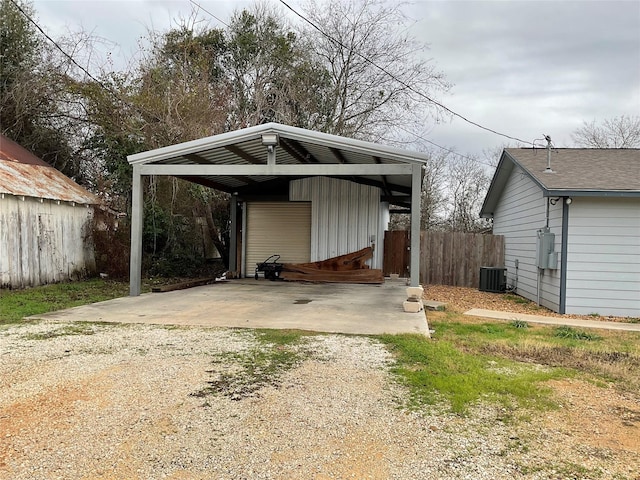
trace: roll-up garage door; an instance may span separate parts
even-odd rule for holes
[[[280,263],[298,263],[310,261],[311,227],[311,202],[247,202],[246,229],[246,276],[253,276],[256,264],[265,260],[273,254],[281,254]]]

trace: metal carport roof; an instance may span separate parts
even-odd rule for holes
[[[226,192],[240,195],[285,193],[290,179],[314,176],[342,177],[355,182],[379,187],[383,193],[382,200],[398,205],[412,206],[412,284],[417,285],[419,253],[419,206],[423,167],[428,159],[426,154],[274,123],[269,123],[131,155],[127,159],[134,169],[133,180],[131,283],[131,295],[139,294],[141,254],[142,198],[141,177],[147,175],[167,175],[179,177]],[[270,136],[278,140],[276,148],[269,148],[263,140]]]

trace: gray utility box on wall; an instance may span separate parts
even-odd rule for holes
[[[486,292],[500,293],[505,291],[506,285],[506,268],[498,267],[480,267],[480,273],[479,290]]]
[[[557,252],[555,252],[555,234],[550,232],[548,227],[545,227],[537,231],[537,247],[536,264],[538,268],[545,269],[557,269]]]

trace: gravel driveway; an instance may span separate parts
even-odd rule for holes
[[[239,356],[257,345],[254,331],[126,325],[41,323],[0,329],[0,479],[63,479],[421,479],[445,478],[466,479],[564,478],[553,470],[528,468],[539,454],[525,452],[512,424],[500,421],[501,412],[495,407],[478,407],[465,419],[436,409],[413,413],[400,407],[409,394],[392,380],[388,369],[393,359],[381,345],[367,337],[324,335],[306,337],[304,360],[279,378],[278,382],[239,398],[222,395],[198,395],[218,373],[235,370]],[[613,459],[619,466],[607,471],[612,460],[577,454],[587,462],[584,467],[604,470],[603,478],[634,478],[640,457],[633,452]],[[540,442],[551,439],[546,433]]]

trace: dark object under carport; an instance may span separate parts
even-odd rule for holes
[[[280,255],[274,254],[269,257],[264,261],[256,264],[255,275],[255,280],[258,280],[259,276],[259,272],[263,272],[265,280],[266,279],[274,280],[278,279],[283,268],[283,264],[278,262]]]

